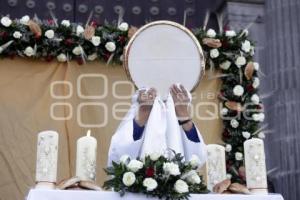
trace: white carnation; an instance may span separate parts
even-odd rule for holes
[[[259,78],[255,77],[254,79],[253,77],[253,85],[252,83],[253,88],[258,88],[260,84],[260,82]]]
[[[124,22],[122,22],[118,27],[119,30],[123,31],[127,31],[129,27],[128,23]]]
[[[239,122],[235,119],[231,119],[230,123],[233,128],[237,128],[239,126]]]
[[[31,18],[27,15],[23,16],[20,20],[20,23],[24,25],[28,25],[28,23],[30,19]]]
[[[229,30],[225,32],[225,35],[228,37],[232,37],[236,36],[236,32],[233,30]]]
[[[226,152],[230,152],[232,149],[232,145],[230,144],[226,144],[225,146],[225,150]]]
[[[243,159],[243,154],[239,152],[236,152],[235,155],[235,159],[239,161]]]
[[[160,158],[161,154],[160,154],[156,152],[155,152],[151,154],[150,153],[150,158],[152,161],[156,161]]]
[[[12,23],[12,21],[9,17],[5,16],[6,17],[2,17],[1,20],[1,24],[6,27],[9,27]]]
[[[213,58],[217,58],[219,56],[219,52],[218,49],[211,49],[210,52],[210,57]]]
[[[114,52],[116,48],[116,46],[114,42],[108,42],[105,44],[105,48],[110,52]]]
[[[245,139],[249,139],[251,135],[249,132],[245,131],[243,131],[242,134]]]
[[[101,42],[101,38],[98,36],[93,36],[91,39],[92,44],[95,46],[99,46],[99,45]]]
[[[192,154],[190,161],[189,160],[190,165],[194,168],[198,167],[200,163],[200,160],[198,156],[194,154],[193,156]]]
[[[259,67],[259,63],[255,62],[253,62],[254,68],[257,72],[258,71],[260,66]]]
[[[226,61],[220,64],[220,68],[224,70],[230,69],[228,68],[231,66],[231,62],[227,60]]]
[[[61,26],[62,25],[66,27],[69,27],[70,25],[70,21],[68,20],[62,20],[61,22]]]
[[[72,52],[73,54],[78,56],[79,55],[83,54],[82,53],[82,47],[78,46],[76,47],[72,50]]]
[[[123,175],[123,179],[122,180],[124,185],[128,187],[132,186],[135,182],[136,180],[135,174],[131,172],[127,172]]]
[[[18,31],[16,31],[13,33],[13,37],[17,39],[20,39],[22,37],[22,33]]]
[[[143,163],[141,161],[135,160],[131,160],[127,166],[128,169],[133,172],[136,172],[143,168]]]
[[[168,162],[166,163],[164,163],[163,168],[164,173],[166,174],[175,176],[180,175],[180,170],[178,165],[174,163]]]
[[[258,134],[258,138],[263,139],[265,138],[265,136],[264,132],[261,132]]]
[[[54,31],[52,30],[48,30],[45,32],[45,36],[49,39],[53,39],[54,37]]]
[[[238,56],[235,62],[235,64],[238,66],[236,67],[241,67],[241,66],[246,64],[246,58],[243,56],[239,56],[239,58]]]
[[[31,47],[30,46],[26,47],[26,49],[24,50],[24,54],[29,57],[33,56],[34,54],[34,49]]]
[[[80,25],[78,25],[76,29],[76,35],[78,36],[82,34],[83,32],[84,34],[84,28]]]
[[[94,61],[98,56],[97,57],[97,53],[92,53],[94,54],[88,55],[87,59],[90,61]]]
[[[197,172],[193,170],[189,176],[187,178],[187,182],[189,182],[191,184],[200,184],[201,183],[201,179],[197,173]]]
[[[182,180],[177,180],[174,186],[175,191],[180,194],[184,193],[188,193],[189,191],[189,190],[188,186],[186,182]]]
[[[207,36],[211,38],[213,38],[217,35],[216,34],[215,30],[211,29],[209,29],[206,33]]]
[[[221,115],[223,116],[227,115],[229,110],[226,108],[222,108],[221,111]]]
[[[242,44],[242,45],[241,49],[245,52],[247,53],[250,52],[251,48],[251,43],[247,40],[245,40]]]
[[[146,187],[147,192],[148,191],[152,191],[156,189],[158,185],[157,181],[155,179],[151,178],[146,178],[143,182],[143,186]]]
[[[253,94],[251,97],[251,101],[255,104],[259,104],[260,100],[259,96],[257,94]]]
[[[244,93],[244,88],[240,85],[236,85],[233,89],[233,94],[237,96],[242,96]]]
[[[120,163],[125,164],[127,164],[130,160],[130,156],[128,155],[123,155],[122,157],[121,155],[120,162]]]
[[[66,62],[67,60],[67,56],[63,53],[62,53],[57,56],[57,60],[60,62]]]

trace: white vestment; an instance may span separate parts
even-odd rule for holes
[[[206,146],[202,137],[198,129],[196,127],[200,142],[194,142],[188,139],[185,132],[182,127],[178,124],[178,120],[176,116],[173,99],[170,94],[165,103],[158,97],[156,97],[149,117],[144,129],[143,134],[141,139],[134,141],[133,136],[133,120],[138,112],[139,105],[137,101],[137,94],[135,94],[133,98],[132,106],[114,134],[112,138],[108,158],[108,165],[111,166],[112,161],[119,162],[120,157],[123,155],[129,155],[132,159],[136,159],[138,157],[142,158],[146,155],[153,153],[165,154],[167,149],[173,150],[177,153],[181,153],[187,161],[190,160],[193,155],[197,155],[200,160],[199,166],[204,164],[206,160]]]

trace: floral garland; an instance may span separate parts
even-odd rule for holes
[[[188,199],[191,193],[208,193],[208,191],[197,171],[199,163],[199,159],[197,156],[193,156],[189,162],[183,162],[183,156],[170,151],[165,156],[155,153],[145,157],[144,159],[138,160],[131,160],[129,156],[125,155],[121,157],[120,162],[112,162],[113,166],[106,169],[106,174],[112,177],[112,178],[104,183],[104,189],[112,189],[124,196],[126,192],[137,193],[168,200],[175,200]]]
[[[243,30],[238,33],[232,30],[228,30],[220,34],[211,29],[207,31],[200,29],[193,31],[203,48],[207,62],[206,66],[212,69],[219,67],[222,73],[220,77],[223,82],[219,97],[223,104],[221,111],[221,115],[224,123],[223,140],[225,143],[228,177],[235,182],[245,183],[245,174],[243,164],[243,144],[245,140],[255,137],[264,138],[264,134],[261,128],[259,130],[259,123],[264,120],[263,106],[257,93],[260,82],[258,77],[259,69],[259,64],[253,61],[254,51],[254,43],[248,39],[248,30]],[[64,20],[59,23],[55,20],[42,21],[38,19],[30,19],[29,16],[25,16],[20,19],[12,20],[6,16],[1,18],[0,29],[0,56],[13,58],[17,55],[22,57],[39,58],[50,61],[56,58],[59,62],[66,62],[70,60],[75,60],[80,64],[84,63],[86,60],[90,61],[98,59],[108,62],[122,62],[123,49],[137,28],[129,28],[128,24],[124,22],[116,26],[106,24],[98,26],[94,21],[84,27],[78,24],[71,23],[67,20]]]

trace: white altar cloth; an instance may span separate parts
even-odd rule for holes
[[[77,190],[53,190],[31,189],[28,195],[27,200],[146,200],[144,199],[151,200],[157,200],[154,198],[147,198],[142,195],[131,194],[127,194],[122,198],[118,193],[105,191],[101,192],[97,191]],[[282,196],[278,194],[260,195],[246,195],[228,194],[224,195],[218,194],[192,194],[190,200],[249,200],[283,200]]]

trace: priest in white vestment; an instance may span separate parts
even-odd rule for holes
[[[196,155],[199,159],[199,166],[203,165],[206,160],[206,146],[200,133],[190,117],[188,110],[191,99],[190,93],[181,85],[177,85],[173,84],[170,89],[170,93],[165,101],[164,101],[158,96],[154,88],[140,90],[134,95],[132,105],[124,119],[113,136],[111,142],[108,158],[108,165],[111,166],[112,161],[119,162],[122,155],[127,155],[134,159],[138,157],[142,158],[153,153],[165,154],[169,148],[177,153],[184,155],[185,160],[188,161]]]

